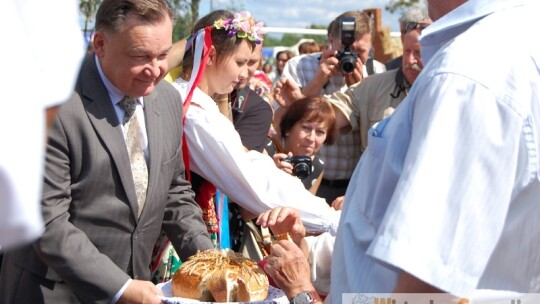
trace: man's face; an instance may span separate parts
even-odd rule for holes
[[[404,35],[404,41],[402,63],[402,69],[405,77],[409,83],[409,84],[413,84],[423,67],[423,63],[420,50],[420,42],[417,40],[420,34],[418,30],[413,30]]]
[[[358,53],[362,63],[366,63],[369,56],[369,53],[372,46],[372,35],[368,33],[356,38],[354,42],[351,46],[351,50]],[[333,39],[331,44],[333,49],[337,51],[342,49],[343,47],[342,43],[340,38],[336,39]]]
[[[243,79],[239,85],[240,89],[246,86],[249,82],[249,80],[258,68],[262,57],[262,44],[256,44],[251,54],[250,59],[247,64],[248,68],[248,77]]]
[[[172,21],[167,17],[159,23],[149,24],[144,22],[134,15],[129,15],[121,30],[115,33],[99,31],[95,33],[94,44],[95,52],[99,59],[102,70],[110,82],[125,95],[134,97],[147,96],[154,90],[155,86],[164,76],[168,68],[167,63],[167,56],[172,44]]]

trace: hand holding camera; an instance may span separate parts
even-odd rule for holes
[[[359,58],[359,54],[351,49],[351,46],[355,43],[355,38],[356,22],[354,17],[345,17],[340,19],[341,42],[343,46],[343,48],[337,52],[336,57],[339,61],[339,67],[343,74],[348,74],[354,71],[356,67],[356,63],[358,58]]]
[[[355,33],[356,29],[356,22],[354,17],[345,17],[340,19],[340,27],[341,37],[340,37],[343,48],[337,52],[336,57],[339,61],[339,68],[345,79],[347,86],[360,82],[363,78],[363,63],[361,59],[360,54],[352,49],[352,45],[355,43],[356,39]]]
[[[321,54],[321,55],[319,67],[319,72],[320,72],[327,78],[329,78],[338,74],[339,74],[339,61],[336,57],[336,51],[330,48],[326,50]]]
[[[307,177],[311,174],[312,170],[312,161],[311,157],[304,155],[299,155],[295,156],[289,157],[282,159],[282,161],[290,163],[293,167],[292,173],[296,176],[301,179],[303,179]]]
[[[275,163],[277,167],[292,175],[296,176],[301,179],[308,177],[312,171],[312,160],[310,156],[302,155],[292,156],[292,153],[287,154],[281,153],[276,153],[273,157]]]
[[[323,52],[320,61],[318,76],[316,79],[324,80],[325,84],[330,77],[341,74],[344,78],[347,86],[360,82],[363,78],[363,63],[360,54],[354,50],[352,47],[356,40],[355,32],[356,30],[356,22],[354,17],[345,17],[340,19],[340,39],[343,47],[337,51],[330,49]]]
[[[356,64],[356,68],[350,73],[346,74],[343,74],[344,79],[346,84],[348,87],[354,84],[361,82],[363,79],[363,65],[360,59],[358,59]]]

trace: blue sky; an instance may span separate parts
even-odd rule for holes
[[[230,8],[232,3],[233,7],[239,7],[251,12],[257,20],[263,20],[267,26],[278,27],[307,28],[311,24],[319,24],[326,25],[341,13],[351,10],[362,10],[368,8],[381,8],[383,12],[383,26],[390,27],[392,31],[399,31],[399,27],[398,22],[399,14],[391,14],[383,9],[388,0],[280,0],[201,0],[199,10],[199,14],[202,16],[210,12],[210,6],[214,9],[221,8]]]

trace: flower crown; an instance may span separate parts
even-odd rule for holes
[[[264,34],[263,29],[264,23],[262,22],[255,23],[253,18],[249,12],[246,11],[234,13],[234,18],[225,20],[221,19],[215,21],[213,27],[217,29],[224,29],[228,32],[228,36],[232,37],[236,35],[239,38],[245,38],[258,44],[262,43],[263,40],[262,35]]]

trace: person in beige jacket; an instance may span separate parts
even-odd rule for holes
[[[412,27],[404,38],[402,66],[400,68],[367,77],[361,82],[352,86],[344,93],[336,92],[327,99],[340,111],[336,111],[338,129],[349,128],[353,130],[359,129],[361,140],[361,150],[364,151],[368,145],[367,138],[368,131],[374,124],[392,114],[396,107],[404,100],[408,93],[410,88],[423,68],[423,63],[420,52],[420,47],[419,38],[421,29]]]

